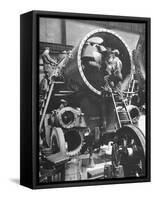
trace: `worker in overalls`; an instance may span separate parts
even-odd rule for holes
[[[122,63],[119,57],[118,58],[119,53],[120,52],[116,49],[112,51],[111,51],[110,47],[108,50],[107,48],[107,55],[105,60],[106,70],[106,75],[104,77],[105,82],[109,84],[109,87],[113,88],[111,89],[116,89],[116,87],[119,87],[120,90],[120,83],[122,80],[122,72],[121,74],[122,67]]]
[[[43,61],[43,69],[44,75],[40,83],[40,87],[39,85],[40,91],[40,108],[41,106],[44,101],[44,97],[48,89],[49,85],[52,81],[53,71],[54,73],[57,64],[55,60],[52,58],[51,57],[49,53],[50,53],[50,48],[48,47],[47,46],[41,55],[41,57]]]
[[[111,116],[113,113],[114,108],[113,105],[112,100],[110,97],[110,93],[113,92],[117,92],[119,95],[119,97],[122,97],[121,87],[122,75],[121,71],[122,69],[122,63],[119,57],[117,56],[120,54],[118,50],[117,49],[113,50],[112,50],[109,48],[108,47],[106,52],[103,52],[105,57],[105,58],[102,62],[102,68],[104,76],[104,84],[102,88],[102,96],[103,98],[101,99],[102,103],[101,109],[102,117],[101,115],[102,121],[102,128],[103,132],[107,130],[106,129],[111,122]],[[107,94],[109,95],[106,95]]]
[[[57,64],[55,60],[52,58],[51,57],[49,53],[50,53],[50,48],[48,47],[47,46],[41,55],[41,57],[43,61],[43,68],[44,76],[42,80],[41,79],[40,88],[40,93],[45,93],[47,91],[49,84],[52,80],[51,80]]]
[[[55,67],[57,64],[57,62],[52,58],[51,57],[49,53],[50,53],[50,48],[48,47],[47,46],[41,56],[43,61],[44,69],[45,76],[46,74],[49,79],[51,77]]]

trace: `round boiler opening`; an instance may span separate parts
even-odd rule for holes
[[[122,69],[121,74],[122,72],[123,82],[131,72],[131,56],[130,51],[128,47],[121,37],[114,32],[110,30],[104,29],[97,29],[87,34],[80,44],[78,54],[78,66],[80,74],[83,80],[90,90],[100,95],[101,93],[102,87],[105,84],[104,79],[106,69],[106,65],[107,49],[111,49],[113,51],[118,51],[119,53],[117,56],[120,60],[122,63]]]
[[[73,155],[74,154],[79,152],[82,145],[82,141],[81,136],[79,132],[75,130],[70,130],[72,131],[67,131],[65,134],[65,139],[67,144],[68,154],[70,151]]]

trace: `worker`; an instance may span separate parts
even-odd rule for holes
[[[119,53],[120,55],[119,50],[115,49],[116,50],[111,50],[109,47],[107,50],[107,54],[105,60],[105,64],[106,66],[104,79],[107,87],[114,89],[118,89],[119,88],[120,90],[120,84],[122,80],[122,72],[121,74],[122,67],[122,63],[119,57],[118,58]]]
[[[121,69],[122,71],[122,63],[119,57],[118,58],[119,52],[117,49],[113,50],[112,51],[109,47],[105,53],[104,51],[105,58],[102,63],[103,63],[102,70],[103,70],[104,78],[104,82],[102,88],[102,95],[104,95],[109,92],[118,92],[120,98],[122,98],[121,86],[122,76]],[[103,97],[101,100],[102,104],[101,109],[102,116],[101,114],[102,124],[102,130],[105,131],[108,123],[109,123],[110,119],[110,115],[112,108],[112,102],[110,98],[107,98],[106,95],[104,99]]]
[[[52,76],[54,69],[55,71],[55,67],[57,64],[57,62],[52,58],[51,57],[49,53],[50,53],[50,48],[48,47],[46,47],[41,56],[43,61],[44,69],[44,74],[48,76],[46,77],[50,78]]]

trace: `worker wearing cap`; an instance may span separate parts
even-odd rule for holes
[[[114,90],[116,90],[119,94],[121,93],[120,88],[120,82],[122,79],[122,72],[121,74],[122,67],[122,63],[118,56],[119,55],[119,51],[117,49],[113,50],[112,51],[109,47],[106,51],[105,53],[104,51],[105,59],[103,65],[104,66],[106,66],[101,69],[103,69],[104,79],[104,84],[102,93],[103,95],[104,90],[110,92],[111,92]],[[106,131],[107,124],[110,123],[110,115],[112,108],[111,103],[111,99],[109,98],[102,98],[101,111],[102,127],[102,131]]]
[[[122,82],[122,72],[121,74],[122,67],[122,63],[118,56],[119,55],[119,51],[117,49],[113,50],[112,51],[109,47],[109,49],[107,49],[107,55],[105,60],[106,66],[106,72],[107,74],[104,78],[106,82],[107,80],[111,87],[112,86],[117,86],[120,82],[121,80]]]
[[[46,74],[49,79],[51,77],[54,70],[56,64],[57,64],[55,60],[52,58],[51,57],[49,53],[50,53],[50,48],[48,47],[46,47],[41,56],[42,57],[44,68],[44,70],[45,76]]]

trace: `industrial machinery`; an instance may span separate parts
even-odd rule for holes
[[[82,148],[87,141],[85,138],[89,137],[94,139],[94,141],[88,143],[94,146],[95,140],[99,147],[104,144],[104,140],[108,143],[112,143],[111,147],[112,151],[110,158],[112,162],[112,177],[116,177],[117,170],[122,166],[125,177],[134,176],[143,176],[145,172],[145,139],[140,129],[136,127],[136,119],[139,115],[140,111],[136,106],[129,105],[127,91],[133,93],[134,91],[128,91],[128,87],[132,73],[132,64],[131,53],[128,47],[121,37],[120,37],[115,33],[113,31],[101,28],[88,33],[79,44],[79,45],[72,50],[58,66],[59,72],[63,78],[59,82],[58,77],[51,80],[40,110],[40,138],[41,154],[47,150],[48,153],[43,154],[47,160],[57,164],[63,161],[67,161],[73,156],[80,153]],[[104,89],[107,82],[105,79],[106,75],[106,65],[105,61],[108,51],[115,52],[122,65],[121,72],[122,76],[120,93],[118,89],[118,82],[115,81],[114,86],[109,86],[107,90]],[[60,104],[61,97],[66,100],[68,105]],[[131,111],[135,108],[135,112]],[[53,102],[59,102],[56,104]]]

